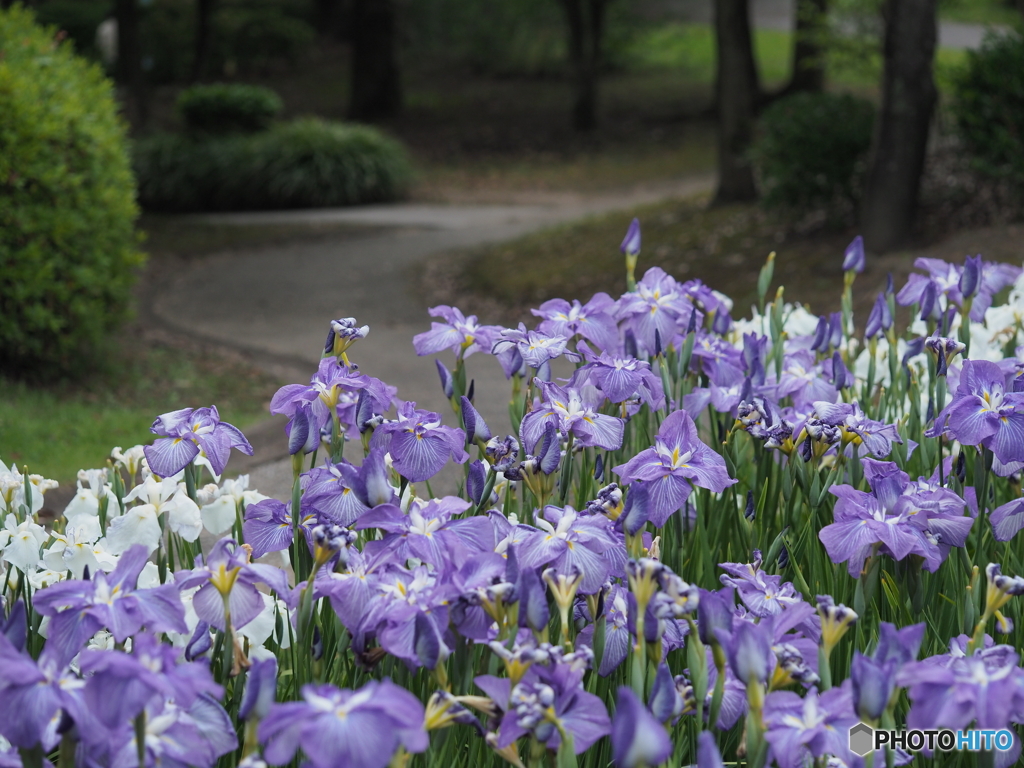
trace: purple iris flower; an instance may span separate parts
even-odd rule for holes
[[[341,690],[331,685],[307,685],[302,688],[302,701],[275,704],[258,728],[260,742],[264,744],[264,757],[272,766],[290,762],[300,747],[314,768],[385,768],[400,745],[412,753],[425,752],[429,742],[424,726],[424,708],[414,695],[387,680],[370,682],[358,691]]]
[[[114,651],[85,650],[81,655],[80,667],[85,678],[83,696],[84,703],[92,717],[109,730],[115,730],[132,721],[154,697],[174,700],[178,706],[187,708],[199,696],[204,693],[219,698],[224,691],[214,681],[207,665],[197,662],[180,664],[180,650],[160,642],[157,637],[149,633],[140,633],[133,636],[131,654]],[[107,739],[105,734],[90,735],[85,729],[79,728],[83,738],[88,741]]]
[[[909,478],[891,463],[863,459],[865,477],[873,488],[870,494],[845,485],[834,485],[829,491],[839,499],[834,508],[835,522],[822,528],[819,537],[834,563],[847,562],[849,573],[855,577],[861,572],[865,560],[876,546],[898,561],[912,554],[922,556],[926,570],[934,572],[944,560],[951,546],[963,546],[974,520],[963,515],[964,501],[947,489],[918,493],[918,487],[909,483]]]
[[[597,413],[601,398],[592,387],[577,388],[572,386],[562,387],[543,381],[540,385],[542,396],[541,405],[525,415],[520,428],[520,437],[527,451],[532,453],[543,434],[547,424],[554,424],[561,433],[572,433],[581,447],[595,446],[610,450],[617,450],[622,444],[624,425],[622,418]]]
[[[610,577],[622,572],[625,562],[625,550],[620,535],[615,534],[612,521],[602,515],[580,515],[571,507],[560,508],[548,505],[534,520],[540,529],[524,530],[518,549],[520,568],[536,568],[550,564],[558,573],[567,574],[577,568],[583,576],[579,591],[583,594],[596,594]]]
[[[275,499],[268,498],[247,506],[244,513],[243,532],[246,543],[252,548],[252,557],[257,560],[270,552],[286,550],[292,544],[294,533],[290,505]],[[316,514],[311,510],[301,512],[300,529],[308,540],[309,533],[316,524]]]
[[[850,670],[853,701],[857,712],[861,718],[867,721],[877,721],[888,706],[896,687],[896,675],[899,665],[895,659],[885,660],[876,660],[855,651]]]
[[[344,527],[352,525],[359,517],[371,508],[361,500],[357,490],[359,469],[346,461],[334,464],[328,459],[323,467],[313,468],[308,474],[308,483],[301,501],[302,506],[313,510],[318,517]]]
[[[702,730],[698,738],[697,768],[724,768],[724,764],[713,734],[707,730]]]
[[[444,323],[432,322],[430,331],[416,335],[412,341],[417,355],[422,356],[438,353],[449,348],[457,355],[467,357],[478,351],[489,351],[501,330],[499,326],[480,325],[475,314],[466,318],[458,308],[440,305],[428,309],[430,316],[442,318]]]
[[[143,545],[133,545],[122,554],[115,569],[110,574],[98,570],[91,580],[70,580],[51,585],[34,596],[33,607],[40,614],[51,617],[47,647],[54,646],[70,660],[96,632],[103,628],[107,628],[118,642],[122,642],[145,626],[156,632],[188,632],[177,585],[166,584],[150,589],[137,589],[138,578],[148,558],[148,549]]]
[[[978,650],[971,656],[963,655],[963,651],[933,657],[907,664],[899,671],[898,684],[907,687],[912,706],[907,716],[907,728],[1002,729],[1024,721],[1024,671],[1019,666],[1019,656],[1010,645],[994,645]],[[1014,739],[1014,745],[997,759],[1004,765],[1014,765],[1021,750],[1019,739]]]
[[[286,415],[290,420],[286,430],[291,441],[303,443],[308,441],[317,442],[321,431],[330,423],[332,409],[337,410],[340,418],[343,412],[347,418],[341,422],[357,427],[355,394],[362,396],[364,407],[376,413],[382,413],[390,408],[396,390],[377,379],[362,374],[341,365],[335,357],[321,359],[316,373],[311,377],[309,385],[293,384],[281,387],[271,400],[270,413]],[[294,433],[298,428],[305,437],[300,441]]]
[[[841,428],[853,442],[863,444],[868,451],[875,456],[882,457],[887,456],[891,453],[893,443],[902,444],[902,439],[899,435],[895,425],[876,421],[868,418],[857,402],[849,403],[836,403],[825,401],[813,402],[814,414],[823,424]]]
[[[798,350],[785,356],[782,373],[775,390],[774,399],[779,400],[788,396],[798,410],[804,410],[815,401],[835,402],[838,397],[838,392],[833,380],[830,359],[819,364],[810,350]]]
[[[476,677],[475,682],[501,709],[507,707],[499,729],[498,747],[503,748],[529,733],[555,751],[561,743],[561,737],[555,721],[573,737],[574,752],[579,755],[590,748],[596,741],[610,732],[611,724],[602,699],[583,690],[582,678],[588,664],[589,654],[564,654],[560,648],[549,647],[532,654],[537,659],[519,684],[511,687],[511,681],[487,676]]]
[[[30,748],[40,744],[46,752],[53,748],[60,738],[57,732],[62,708],[76,721],[86,725],[87,710],[82,701],[82,689],[85,683],[66,667],[71,655],[52,642],[47,643],[37,662],[23,649],[18,648],[4,635],[0,633],[0,735],[17,748]]]
[[[215,474],[219,476],[223,473],[232,447],[251,457],[253,449],[239,429],[225,422],[221,422],[216,406],[206,408],[192,409],[188,408],[166,413],[158,417],[151,426],[151,432],[163,438],[144,448],[145,456],[152,471],[160,477],[170,477],[181,471],[202,451],[206,455]]]
[[[859,274],[863,272],[866,265],[865,250],[862,236],[858,235],[854,239],[847,247],[844,253],[842,268],[844,272],[848,271],[852,271]]]
[[[329,598],[337,616],[345,628],[355,635],[362,626],[371,602],[379,592],[378,588],[381,573],[392,566],[390,552],[364,553],[355,550],[350,554],[344,570],[327,572],[326,569],[320,571],[315,582],[316,596],[325,596]]]
[[[730,633],[720,632],[719,638],[725,648],[732,672],[742,683],[748,685],[752,682],[766,683],[771,675],[776,665],[776,657],[773,651],[773,633],[772,624],[768,622],[757,624],[744,620],[736,619]]]
[[[694,485],[718,492],[737,482],[729,477],[723,457],[701,442],[692,418],[684,411],[675,411],[663,422],[655,439],[655,446],[639,453],[625,464],[613,469],[624,482],[642,481],[648,484],[650,507],[649,519],[659,528],[664,525],[670,515],[683,505]]]
[[[939,414],[932,429],[927,434],[934,437],[945,429],[963,445],[981,445],[991,449],[996,458],[1004,464],[1024,461],[1024,393],[1008,392],[1005,383],[1006,376],[996,363],[978,360],[965,360],[962,367],[959,385],[950,404]]]
[[[508,353],[515,348],[525,365],[531,368],[538,369],[546,363],[563,356],[574,362],[580,360],[580,355],[567,350],[569,338],[561,334],[536,330],[528,330],[522,322],[517,329],[503,329],[491,348],[491,353],[500,356]]]
[[[649,363],[632,358],[622,358],[613,356],[606,352],[596,356],[585,343],[581,342],[579,348],[586,362],[574,375],[574,382],[581,387],[588,382],[599,388],[611,403],[619,403],[638,398],[656,410],[664,405],[664,393],[660,378],[651,371]]]
[[[781,768],[801,768],[816,758],[826,755],[836,756],[850,766],[857,760],[850,751],[847,734],[850,728],[860,722],[853,711],[849,687],[845,684],[820,694],[813,688],[803,697],[789,691],[774,691],[767,696],[764,707],[765,737],[771,748],[771,759]]]
[[[186,707],[170,701],[154,702],[146,707],[144,742],[144,760],[141,765],[133,724],[125,724],[120,731],[89,756],[88,764],[109,765],[116,768],[211,768],[221,756],[238,748],[238,742],[234,724],[224,708],[211,696],[202,694]]]
[[[635,600],[630,592],[620,585],[613,585],[604,600],[605,636],[605,644],[603,654],[598,664],[598,672],[601,677],[608,677],[626,658],[632,644],[632,631],[629,620],[629,615],[636,612]],[[592,646],[595,625],[591,622],[577,636],[577,646]]]
[[[616,304],[607,293],[598,292],[585,305],[576,300],[571,303],[563,299],[554,299],[544,302],[539,308],[530,310],[534,315],[544,318],[536,329],[542,333],[570,338],[577,334],[597,345],[602,350],[614,351],[620,346],[617,324],[612,315]]]
[[[198,555],[195,568],[190,571],[179,571],[176,575],[178,589],[186,589],[202,585],[193,597],[193,607],[199,619],[220,630],[225,631],[225,612],[229,611],[232,626],[237,629],[246,625],[262,612],[264,605],[262,597],[255,584],[265,580],[259,572],[250,566],[248,549],[238,546],[233,539],[227,538],[216,541],[204,564]]]
[[[804,601],[790,582],[782,583],[780,576],[766,574],[761,568],[761,553],[755,549],[753,563],[746,564],[730,563],[720,563],[719,567],[727,573],[719,578],[723,585],[735,588],[741,599],[753,615],[762,618],[774,616],[780,613],[788,606]]]
[[[897,303],[906,306],[916,303],[923,305],[928,301],[938,304],[937,297],[944,295],[955,304],[963,306],[964,296],[960,289],[964,268],[939,259],[919,258],[913,263],[916,268],[925,271],[929,275],[911,274],[907,283],[896,296]],[[993,297],[1002,289],[1014,283],[1021,273],[1021,269],[1010,265],[991,262],[982,262],[977,279],[968,278],[966,287],[973,287],[969,284],[975,281],[976,289],[969,318],[976,322],[982,322],[986,311],[991,305]]]
[[[629,687],[619,687],[616,709],[611,725],[611,737],[613,753],[613,762],[620,768],[640,768],[640,766],[656,766],[668,760],[673,750],[673,745],[664,727],[649,711]]]
[[[654,354],[659,344],[663,346],[674,336],[678,328],[686,328],[693,313],[697,311],[690,300],[680,289],[677,281],[658,267],[651,267],[637,284],[634,292],[624,294],[618,303],[617,318],[634,333],[636,340],[650,354]]]
[[[452,458],[458,463],[463,463],[469,458],[463,447],[466,441],[466,436],[463,430],[443,425],[437,413],[417,409],[415,403],[407,402],[402,405],[396,421],[384,423],[375,430],[371,446],[386,449],[392,457],[394,470],[411,482],[421,482],[432,477]]]
[[[450,496],[425,502],[414,501],[406,514],[392,504],[381,505],[362,517],[355,526],[357,530],[376,528],[384,532],[383,540],[369,543],[364,551],[375,552],[378,548],[390,552],[395,561],[402,562],[414,557],[439,569],[450,563],[460,563],[482,552],[491,550],[493,546],[493,531],[490,521],[485,516],[475,516],[462,519],[455,518],[470,508],[470,502]]]

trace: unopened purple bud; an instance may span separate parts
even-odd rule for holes
[[[887,299],[884,294],[879,294],[873,307],[869,315],[865,331],[865,337],[869,339],[877,336],[883,331],[889,330],[893,324],[893,320]]]
[[[643,529],[649,518],[649,492],[645,483],[635,482],[630,486],[623,511],[620,519],[624,532],[630,536],[634,536]]]
[[[466,484],[467,496],[478,508],[483,502],[483,495],[486,479],[486,469],[483,461],[478,460],[470,464]]]
[[[307,454],[311,452],[320,444],[320,431],[310,403],[303,403],[296,411],[293,417],[287,426],[288,434],[288,447],[290,455],[295,455],[301,452]]]
[[[887,275],[886,289],[885,287],[884,295],[888,297],[895,293],[894,281],[893,276],[890,271]]]
[[[519,625],[530,629],[535,632],[541,632],[547,627],[550,616],[550,610],[547,597],[547,591],[535,569],[525,569],[520,572],[520,578],[517,587],[519,598]]]
[[[634,218],[631,223],[623,240],[620,246],[620,251],[626,255],[633,256],[639,254],[641,247],[641,234],[640,223],[638,219]]]
[[[675,681],[667,665],[664,661],[659,664],[654,681],[651,687],[648,703],[649,708],[655,719],[662,723],[668,722],[681,714],[684,703],[682,697],[676,687]]]
[[[454,393],[454,380],[451,373],[440,360],[435,359],[435,363],[439,376],[443,392],[447,398],[451,398]]]
[[[701,590],[697,613],[698,619],[697,624],[700,640],[706,645],[720,642],[719,637],[722,632],[729,632],[732,625],[732,617],[735,611],[734,589],[729,587],[714,591],[707,591]]]
[[[742,620],[733,632],[729,649],[729,660],[735,675],[743,682],[748,684],[754,681],[765,683],[774,666],[775,657],[771,645],[771,628],[769,623],[758,625]]]
[[[463,421],[467,437],[467,443],[478,441],[488,442],[492,437],[492,434],[485,421],[470,401],[468,397],[464,396],[460,400]]]
[[[640,766],[656,766],[668,760],[673,750],[671,741],[665,729],[649,711],[630,688],[621,687],[618,692],[617,704],[612,723],[611,737],[614,763],[619,768],[640,768]]]
[[[550,360],[546,360],[537,368],[535,376],[538,381],[549,382],[552,380],[552,375],[550,363]]]
[[[687,334],[695,333],[697,328],[697,318],[698,312],[696,308],[697,307],[693,307],[690,314],[687,329]]]
[[[832,384],[838,389],[843,389],[852,386],[854,382],[854,377],[843,361],[841,356],[838,351],[834,353],[832,360]]]
[[[557,470],[561,459],[561,442],[559,433],[555,425],[549,422],[545,427],[544,433],[535,450],[535,454],[540,470],[548,476]]]
[[[710,730],[702,730],[698,738],[697,761],[697,768],[724,768],[724,764],[713,734]]]
[[[252,718],[260,721],[267,715],[275,699],[277,682],[277,661],[273,656],[266,659],[255,661],[247,672],[246,678],[245,689],[239,711],[239,720],[245,720]]]
[[[925,321],[931,319],[937,319],[940,313],[938,302],[937,291],[935,283],[930,280],[922,294],[921,301],[921,311],[919,316],[920,320]]]
[[[835,347],[839,347],[842,343],[843,333],[842,314],[839,312],[830,314],[829,337],[830,346]]]
[[[830,333],[829,330],[829,319],[825,316],[820,316],[816,327],[814,339],[811,346],[811,351],[825,351],[828,347]]]
[[[24,601],[19,599],[11,608],[10,614],[5,621],[0,622],[0,631],[17,650],[21,651],[25,649],[28,633],[27,614]]]
[[[594,471],[593,475],[596,482],[603,482],[604,476],[604,461],[602,453],[598,453],[595,463]]]
[[[626,329],[623,336],[624,354],[629,358],[639,358],[639,352],[636,338],[632,329]]]
[[[417,611],[414,623],[414,647],[418,663],[423,667],[433,670],[441,659],[442,649],[442,644],[434,623],[423,611]]]
[[[715,314],[712,326],[712,331],[719,335],[725,335],[731,328],[733,321],[728,312],[724,308],[720,308]]]
[[[850,672],[854,707],[861,718],[868,721],[877,721],[888,706],[895,688],[896,680],[895,676],[897,664],[895,660],[887,661],[875,661],[855,651]]]
[[[210,630],[210,625],[206,622],[200,620],[197,625],[195,630],[186,647],[184,655],[186,660],[190,662],[206,653],[212,646],[212,640]]]
[[[977,294],[980,283],[981,272],[983,267],[981,254],[972,257],[970,256],[966,257],[959,283],[959,289],[964,299],[969,299]]]
[[[866,262],[863,238],[858,235],[847,247],[845,251],[842,269],[846,272],[852,271],[858,274],[863,272],[865,268]]]

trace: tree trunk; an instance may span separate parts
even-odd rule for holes
[[[344,13],[343,0],[316,0],[315,8],[317,31],[322,37],[332,39],[341,39],[344,22]]]
[[[715,204],[752,200],[757,197],[752,168],[748,156],[759,92],[758,75],[752,47],[748,0],[715,0],[715,26],[717,49],[716,93],[718,108],[718,164],[719,184],[714,200]]]
[[[785,88],[783,93],[806,92],[818,93],[824,90],[825,76],[824,51],[821,45],[820,34],[823,29],[828,9],[828,0],[797,0],[795,4],[795,37],[792,74],[789,82]]]
[[[566,15],[570,61],[572,71],[573,91],[572,125],[577,132],[588,132],[594,130],[598,123],[598,81],[600,72],[607,0],[561,0]]]
[[[216,0],[196,0],[195,46],[191,79],[195,83],[203,78],[208,67],[212,37],[212,16]]]
[[[140,17],[137,0],[115,0],[115,18],[117,22],[117,57],[115,70],[117,82],[122,86],[125,97],[126,114],[130,123],[137,127],[145,123],[147,114],[145,92],[141,62]]]
[[[866,245],[877,253],[903,245],[910,235],[917,206],[931,120],[937,97],[933,76],[933,61],[937,38],[936,0],[887,0],[885,12],[884,64],[882,106],[877,119],[871,165],[868,173],[862,217],[862,227]]]
[[[400,112],[402,99],[399,69],[397,55],[397,13],[394,0],[354,0],[352,7],[352,48],[350,117],[359,120],[368,120],[394,117]]]

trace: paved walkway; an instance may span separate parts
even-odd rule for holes
[[[353,347],[351,358],[366,373],[399,387],[399,396],[442,414],[448,423],[456,423],[440,388],[433,359],[416,357],[411,344],[412,336],[431,327],[426,304],[416,284],[415,264],[438,252],[512,239],[547,226],[671,197],[692,195],[712,189],[713,180],[709,177],[637,188],[612,195],[551,195],[545,205],[472,206],[405,204],[255,214],[247,213],[200,216],[196,220],[219,224],[338,223],[372,225],[365,236],[348,232],[342,240],[293,243],[287,246],[220,254],[199,260],[161,287],[150,307],[156,318],[177,331],[252,353],[257,364],[297,382],[305,382],[316,368],[330,319],[351,316],[371,326],[370,336]],[[495,430],[507,430],[508,385],[495,359],[477,354],[467,362],[469,376],[476,379],[476,405]],[[285,436],[258,448],[256,463],[267,462],[252,472],[252,483],[264,493],[287,494],[290,483],[289,462],[279,460]],[[482,322],[502,323],[503,318],[481,318]],[[441,356],[451,366],[451,354]]]

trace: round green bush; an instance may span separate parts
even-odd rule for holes
[[[172,135],[155,136],[136,143],[134,159],[142,207],[156,211],[219,211],[341,206],[395,200],[403,194],[411,177],[410,161],[402,145],[373,128],[304,118],[257,134],[202,138]]]
[[[1019,186],[1024,186],[1024,37],[1017,33],[987,36],[980,50],[968,51],[966,63],[953,77],[952,110],[958,135],[967,147],[977,168],[990,175],[1007,179]]]
[[[798,93],[779,100],[768,107],[761,116],[752,155],[762,189],[764,203],[769,206],[805,209],[857,203],[866,157],[871,143],[875,109],[869,101],[849,95]]]
[[[177,101],[177,107],[188,130],[210,133],[256,132],[267,129],[283,107],[281,100],[277,94],[270,89],[253,85],[217,83],[190,87],[181,92]]]
[[[111,86],[98,66],[75,56],[70,46],[54,43],[55,29],[37,26],[29,12],[17,6],[0,14],[0,369],[42,376],[70,368],[85,359],[90,347],[125,318],[136,268],[142,261],[134,228],[136,216],[135,189],[126,147],[125,125],[119,120]]]

